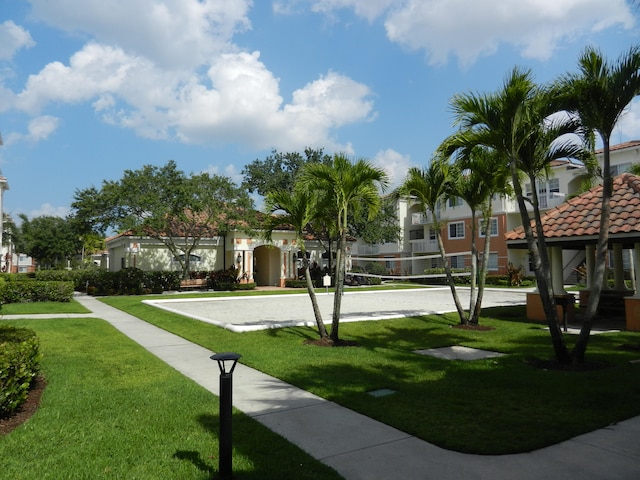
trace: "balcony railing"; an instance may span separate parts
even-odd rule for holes
[[[438,251],[438,246],[437,241],[433,240],[427,240],[421,239],[423,240],[414,240],[410,241],[411,245],[411,249],[412,253],[417,253],[434,252]]]

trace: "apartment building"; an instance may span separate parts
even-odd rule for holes
[[[430,269],[441,266],[431,212],[424,212],[417,203],[408,197],[397,201],[397,213],[402,232],[400,241],[370,246],[359,241],[352,246],[352,255],[357,259],[353,265],[361,265],[369,258],[386,258],[389,274],[408,276],[420,276]],[[489,230],[490,244],[489,274],[505,274],[509,262],[522,267],[526,275],[534,275],[526,250],[508,250],[505,234],[522,224],[519,210],[515,198],[495,196],[493,200],[493,213]],[[436,213],[442,226],[442,238],[452,268],[469,268],[471,240],[471,209],[459,199],[450,199]],[[540,181],[537,185],[541,214],[564,203],[569,196],[576,194],[587,177],[586,168],[579,162],[563,160],[552,163],[552,175],[545,181]],[[640,139],[612,146],[610,160],[613,176],[629,171],[632,165],[640,162]],[[563,250],[563,275],[568,283],[576,279],[575,268],[585,262],[585,252],[581,250]],[[481,219],[477,219],[478,238],[476,243],[480,252],[484,247],[485,238],[480,235]],[[532,196],[531,184],[524,184],[526,196]],[[603,154],[601,150],[595,153],[601,165]],[[399,257],[407,260],[398,261]]]

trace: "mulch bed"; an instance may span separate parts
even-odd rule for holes
[[[41,396],[46,386],[46,382],[43,376],[37,376],[34,381],[29,392],[27,399],[11,417],[0,418],[0,435],[6,435],[29,419],[37,410],[39,408]]]
[[[354,341],[340,340],[337,343],[330,339],[315,339],[313,340],[306,340],[304,343],[308,345],[318,346],[325,347],[351,347],[358,346],[358,342]]]
[[[464,330],[483,331],[490,331],[495,329],[495,327],[486,326],[477,324],[455,324],[457,325],[452,325],[451,328]]]

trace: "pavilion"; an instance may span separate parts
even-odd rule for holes
[[[613,269],[613,286],[604,285],[598,308],[601,314],[606,315],[624,312],[627,330],[640,331],[640,227],[640,177],[629,173],[624,173],[613,180],[609,237],[610,258],[609,263]],[[600,225],[602,186],[600,185],[546,212],[542,217],[543,229],[551,263],[552,285],[556,299],[566,298],[568,294],[563,287],[563,250],[585,250],[586,278],[586,288],[580,292],[580,305],[586,305],[592,283],[596,250]],[[509,249],[527,248],[523,226],[521,226],[505,234]],[[630,250],[632,278],[634,289],[629,290],[625,284],[623,254],[623,250]],[[528,300],[527,307],[527,317],[533,320],[539,320],[540,307]]]

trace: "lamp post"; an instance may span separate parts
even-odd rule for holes
[[[219,473],[221,480],[227,480],[232,478],[232,375],[238,360],[241,358],[241,354],[230,352],[224,352],[211,355],[211,359],[217,361],[220,371],[219,396],[220,400],[219,409],[220,426],[219,431]]]

